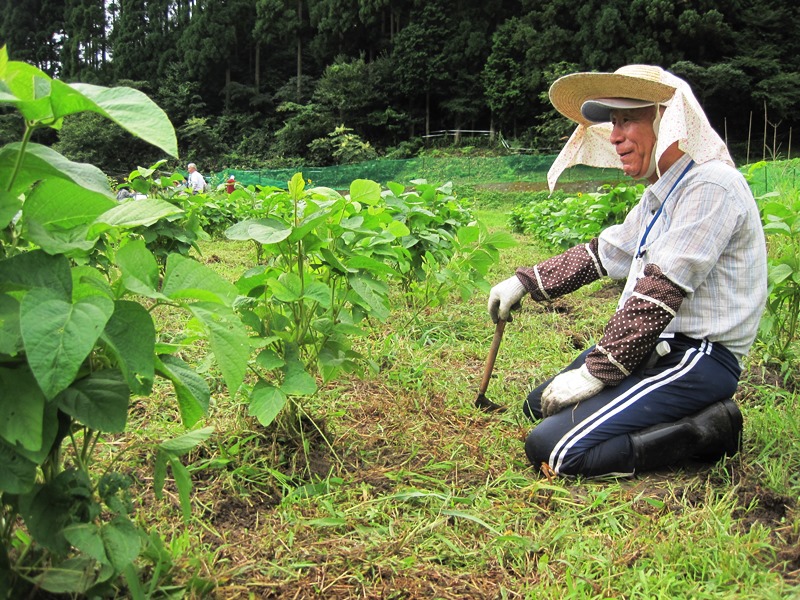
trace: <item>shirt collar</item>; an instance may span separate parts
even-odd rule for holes
[[[656,182],[650,185],[647,190],[655,201],[660,205],[665,200],[666,196],[672,188],[675,183],[682,174],[687,165],[692,159],[688,154],[684,154],[667,169]]]

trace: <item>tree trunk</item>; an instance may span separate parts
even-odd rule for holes
[[[225,105],[226,111],[230,109],[230,94],[231,74],[231,70],[230,65],[227,64],[225,74]]]
[[[425,134],[430,136],[430,91],[426,91],[425,100]]]
[[[255,54],[254,77],[254,90],[255,94],[258,94],[260,89],[260,41],[256,41]]]
[[[302,15],[302,0],[298,0],[297,5],[297,17],[298,25],[296,46],[297,58],[296,84],[297,102],[301,102],[302,87],[301,83],[302,71],[302,42],[301,37]]]

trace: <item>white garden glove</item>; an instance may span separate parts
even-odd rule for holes
[[[511,322],[513,320],[509,311],[521,308],[521,300],[526,295],[526,290],[516,275],[515,275],[491,288],[488,303],[488,308],[489,314],[493,322],[496,323],[500,320]]]
[[[543,416],[548,417],[560,411],[564,408],[594,396],[605,387],[604,383],[590,374],[585,364],[579,368],[567,371],[556,376],[543,392],[541,400],[541,407]]]

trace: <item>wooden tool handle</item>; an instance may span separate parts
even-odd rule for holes
[[[479,390],[479,394],[485,394],[488,388],[489,382],[494,366],[506,323],[504,320],[498,320],[490,350],[486,361],[483,378]]]

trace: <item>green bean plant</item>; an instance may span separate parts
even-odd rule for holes
[[[243,320],[257,338],[258,353],[251,367],[257,376],[250,398],[250,412],[264,425],[271,423],[284,408],[288,423],[296,424],[302,398],[312,395],[317,391],[316,374],[325,382],[344,372],[355,372],[363,369],[363,357],[352,348],[352,338],[366,333],[362,325],[368,317],[384,321],[390,314],[388,279],[392,276],[399,277],[396,264],[408,264],[407,252],[394,242],[410,231],[380,206],[381,190],[377,182],[354,180],[346,197],[329,188],[306,188],[302,173],[293,175],[287,190],[274,189],[264,204],[267,217],[242,221],[228,229],[226,234],[229,239],[255,241],[259,247],[258,264],[244,273],[236,283],[240,294],[246,299],[239,302]]]
[[[438,187],[424,180],[415,180],[413,188],[408,190],[398,183],[390,182],[382,196],[386,209],[394,219],[406,225],[410,231],[399,239],[400,246],[406,250],[409,261],[396,264],[401,276],[400,284],[406,304],[414,310],[414,317],[424,309],[440,305],[450,294],[457,293],[464,299],[478,292],[488,292],[490,286],[484,279],[489,267],[499,259],[499,250],[517,244],[512,236],[504,232],[488,233],[487,228],[473,218],[467,201],[457,198],[451,181]]]
[[[0,462],[0,598],[24,598],[46,593],[99,597],[116,594],[145,597],[136,558],[152,543],[133,519],[126,475],[110,467],[98,474],[92,462],[101,439],[125,431],[131,396],[151,394],[156,374],[172,383],[184,425],[193,428],[208,410],[210,387],[179,355],[184,348],[179,339],[166,343],[159,338],[152,312],[164,304],[186,312],[199,324],[197,335],[207,341],[231,395],[243,382],[249,349],[245,328],[232,309],[238,290],[205,266],[176,252],[166,257],[163,273],[138,231],[183,210],[161,198],[116,203],[106,176],[93,165],[72,162],[52,149],[32,142],[35,130],[59,127],[69,115],[89,111],[99,114],[170,155],[177,155],[176,135],[165,113],[144,94],[134,89],[64,83],[23,62],[9,61],[5,46],[0,51],[0,103],[24,116],[23,140],[0,147]],[[190,484],[179,458],[211,433],[206,429],[189,432],[186,437],[152,444],[156,455],[156,494],[166,468],[172,467],[185,512]]]
[[[800,197],[790,200],[778,199],[776,193],[769,193],[758,198],[764,229],[768,242],[768,298],[765,311],[759,329],[759,341],[764,349],[766,360],[780,364],[784,376],[793,372],[797,365],[798,359],[794,346],[797,340],[800,323]]]
[[[184,176],[179,172],[163,173],[159,169],[168,161],[164,159],[146,168],[141,166],[131,172],[126,179],[126,184],[145,199],[128,198],[123,202],[150,202],[155,199],[170,203],[178,209],[170,212],[153,223],[144,224],[133,230],[134,234],[140,235],[162,269],[169,255],[177,252],[188,257],[192,250],[200,252],[198,241],[210,239],[206,230],[208,223],[207,213],[212,211],[204,206],[208,200],[205,194],[192,195],[182,184]],[[163,207],[167,208],[164,203],[159,203]]]
[[[399,284],[405,296],[414,295],[414,305],[419,311],[453,292],[469,295],[476,289],[489,289],[482,277],[498,257],[498,249],[515,243],[508,234],[490,234],[454,201],[451,185],[436,187],[420,181],[412,192],[395,183],[384,190],[373,180],[354,180],[347,195],[324,187],[307,188],[301,173],[296,173],[286,189],[272,188],[262,197],[263,218],[245,220],[227,229],[226,236],[233,240],[249,240],[256,243],[258,265],[244,273],[237,283],[240,294],[247,299],[238,303],[244,319],[258,341],[259,353],[251,366],[257,377],[250,399],[250,412],[267,426],[281,413],[294,425],[302,409],[301,400],[317,392],[317,375],[324,383],[344,372],[363,372],[371,363],[353,348],[353,339],[364,334],[371,320],[385,321],[390,315],[393,284]]]
[[[598,192],[569,195],[557,190],[551,197],[543,192],[531,202],[515,207],[512,212],[511,219],[512,229],[521,233],[530,233],[558,248],[566,249],[576,244],[589,241],[610,225],[622,222],[629,211],[639,200],[644,190],[644,184],[619,184],[612,186],[606,184],[600,187]]]

